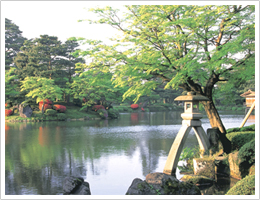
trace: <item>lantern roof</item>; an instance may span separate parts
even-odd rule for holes
[[[187,95],[185,95],[179,96],[174,99],[174,101],[209,101],[209,98],[206,97],[201,95],[196,95],[196,93],[194,92],[188,92]]]

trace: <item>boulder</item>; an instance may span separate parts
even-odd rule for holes
[[[155,173],[151,173],[146,176],[146,180],[142,180],[138,178],[134,179],[131,185],[126,193],[126,195],[199,195],[201,194],[199,188],[195,185],[193,184],[180,181],[176,178],[173,176],[168,175],[163,173],[157,173],[159,172]]]
[[[29,106],[31,105],[27,105],[24,107],[21,103],[18,108],[19,112],[21,117],[26,118],[30,118],[32,115],[33,111],[31,107]]]
[[[82,177],[78,177],[70,176],[64,179],[63,186],[63,194],[66,195],[91,195],[89,184],[88,182],[84,182],[84,179]]]

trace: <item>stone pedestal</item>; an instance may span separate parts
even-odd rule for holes
[[[184,119],[182,123],[182,126],[176,137],[172,146],[169,153],[166,163],[163,173],[170,175],[175,175],[176,170],[180,155],[187,137],[191,129],[191,127],[194,131],[198,141],[200,147],[200,151],[202,152],[206,152],[210,146],[210,144],[205,132],[201,126],[201,121],[198,119],[188,120]]]

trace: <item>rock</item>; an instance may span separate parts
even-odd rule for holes
[[[126,194],[127,195],[199,195],[201,194],[199,188],[193,184],[180,181],[173,176],[168,175],[163,173],[151,173],[146,176],[146,180],[142,181],[142,180],[138,178],[134,179]]]
[[[206,157],[204,158],[195,158],[193,159],[194,175],[202,175],[210,178],[215,179],[215,161],[213,157]]]
[[[241,179],[243,178],[240,167],[239,166],[241,162],[240,161],[238,157],[238,153],[240,152],[237,151],[235,152],[231,152],[233,153],[228,154],[228,159],[230,171],[230,176],[237,179]]]
[[[32,117],[31,116],[33,112],[32,107],[31,109],[30,105],[28,105],[24,107],[23,106],[21,103],[18,108],[19,112],[21,117],[26,118]]]
[[[198,185],[196,186],[207,185],[211,185],[215,182],[214,179],[209,178],[205,176],[193,175],[185,175],[179,180],[183,181],[193,184]]]
[[[215,157],[215,167],[216,165],[215,170],[216,174],[221,174],[225,176],[229,176],[230,174],[230,170],[228,160],[228,156],[217,156],[219,157]]]
[[[67,177],[66,177],[63,183],[63,194],[66,195],[91,195],[90,188],[89,189],[89,184],[88,182],[84,182],[84,179],[82,177],[78,177],[71,176]]]

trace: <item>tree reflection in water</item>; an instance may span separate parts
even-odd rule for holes
[[[144,179],[147,174],[153,172],[162,172],[170,148],[175,137],[181,126],[181,122],[180,113],[168,112],[142,112],[138,113],[121,114],[119,119],[111,120],[85,121],[57,122],[21,123],[6,123],[5,166],[5,194],[47,194],[51,195],[62,194],[62,182],[65,177],[71,175],[80,176],[90,183],[90,187],[92,195],[97,195],[101,194],[112,195],[119,194],[124,195],[134,178],[139,178]],[[197,140],[194,134],[190,133],[185,145],[191,147],[197,144]],[[241,122],[244,115],[236,115],[235,122],[230,126],[237,127]],[[203,122],[207,127],[207,118]]]

